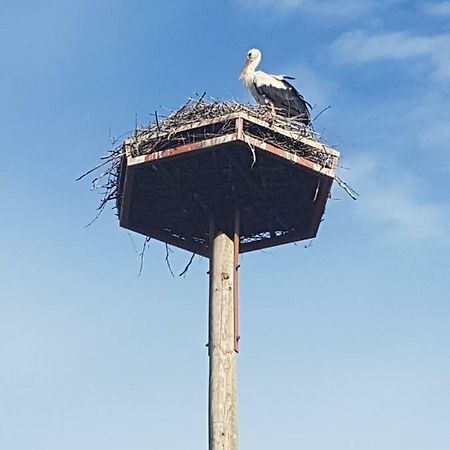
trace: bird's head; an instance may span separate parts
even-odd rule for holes
[[[247,54],[247,60],[248,62],[252,61],[258,61],[258,63],[261,59],[261,54],[260,50],[253,48],[254,49],[250,49]]]
[[[240,79],[244,81],[244,84],[248,84],[250,81],[253,74],[261,59],[261,52],[257,49],[250,49],[247,54],[246,60],[240,76]]]

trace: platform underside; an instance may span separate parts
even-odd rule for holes
[[[225,232],[232,234],[236,206],[240,214],[240,251],[245,252],[315,237],[322,217],[333,178],[303,167],[273,154],[240,141],[233,140],[227,143],[211,146],[175,157],[157,159],[140,164],[128,165],[125,171],[120,216],[121,226],[204,256],[209,254],[209,226],[211,218]]]

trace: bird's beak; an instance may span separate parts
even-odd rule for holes
[[[240,75],[239,80],[243,80],[245,72],[247,68],[249,61],[248,59],[247,59],[243,67]]]
[[[250,62],[250,59],[247,57],[243,67],[242,70],[244,71],[246,69]]]

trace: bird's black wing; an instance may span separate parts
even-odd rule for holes
[[[280,80],[283,86],[284,87],[276,87],[269,84],[263,84],[255,87],[258,93],[274,105],[274,107],[278,109],[280,113],[289,117],[298,117],[299,121],[307,125],[310,123],[310,114],[309,110],[311,106],[295,88],[289,82],[284,79]]]

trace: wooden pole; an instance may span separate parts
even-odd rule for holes
[[[210,226],[211,241],[210,268],[209,328],[209,450],[237,450],[238,446],[237,431],[236,365],[234,318],[234,241],[229,236],[222,232],[214,232],[214,226]]]
[[[240,235],[240,213],[239,208],[237,205],[235,208],[234,232],[233,236],[234,244],[234,266],[233,295],[234,325],[234,348],[236,352],[239,352],[239,342],[240,338],[239,333],[239,282],[239,257]]]

